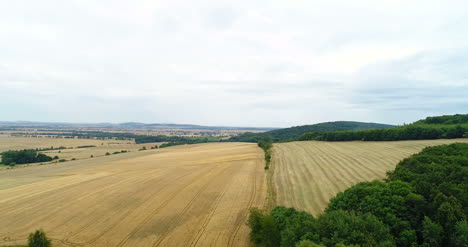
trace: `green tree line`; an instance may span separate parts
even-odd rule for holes
[[[414,122],[417,124],[441,124],[445,125],[462,124],[468,123],[468,114],[457,114],[453,115],[446,115],[442,116],[428,117],[425,119]]]
[[[468,144],[453,144],[426,148],[421,152],[401,161],[394,171],[388,173],[385,181],[377,181],[359,183],[344,191],[339,193],[333,198],[324,213],[317,217],[291,208],[277,207],[270,212],[266,212],[256,209],[251,210],[248,224],[251,229],[250,238],[258,246],[296,246],[300,247],[311,246],[416,246],[452,246],[457,247],[468,246]]]
[[[387,141],[410,140],[444,139],[448,139],[468,137],[468,124],[462,125],[439,125],[417,124],[412,124],[410,125],[402,126],[386,129],[377,129],[358,131],[344,131],[322,132],[312,132],[303,134],[299,138],[300,141],[314,140],[327,141],[353,141],[357,140],[366,141]]]
[[[271,159],[271,148],[273,147],[272,142],[266,141],[260,140],[257,145],[264,151],[265,166],[265,170],[268,170],[270,165]]]

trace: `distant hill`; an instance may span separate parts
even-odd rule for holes
[[[305,133],[298,138],[303,141],[310,140],[335,141],[353,141],[357,140],[366,141],[386,141],[409,140],[449,139],[460,138],[468,138],[468,114],[458,114],[454,115],[450,115],[431,117],[406,125],[383,129],[344,131],[310,132]]]
[[[414,123],[415,124],[442,124],[446,125],[455,124],[468,124],[468,114],[457,114],[455,115],[447,115],[431,117],[427,117],[426,119],[420,120]]]
[[[395,127],[393,125],[373,123],[358,122],[352,121],[336,121],[334,122],[327,122],[310,125],[306,125],[287,128],[274,130],[269,131],[261,133],[246,133],[230,138],[229,141],[250,142],[257,142],[260,140],[272,141],[276,142],[292,140],[297,140],[302,134],[312,132],[344,131],[357,130],[379,129]]]

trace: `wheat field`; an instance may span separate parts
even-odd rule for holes
[[[128,153],[63,163],[4,170],[0,172],[0,245],[16,245],[25,244],[29,233],[41,227],[53,241],[53,246],[250,246],[246,222],[249,207],[263,207],[266,191],[263,154],[256,144],[238,143],[216,143],[211,144],[185,145],[162,149]]]
[[[273,193],[276,198],[274,204],[291,207],[317,215],[325,209],[330,199],[340,192],[359,182],[383,179],[389,170],[393,170],[400,160],[420,151],[425,147],[458,142],[468,142],[468,139],[456,139],[452,140],[432,140],[410,141],[378,142],[325,142],[311,141],[274,144],[272,164],[273,173],[272,181]]]

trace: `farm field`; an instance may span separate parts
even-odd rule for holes
[[[0,135],[0,153],[9,150],[15,150],[58,147],[63,146],[68,149],[41,151],[43,153],[52,157],[57,156],[61,159],[71,160],[72,159],[86,159],[91,157],[91,154],[94,157],[104,156],[108,152],[111,154],[115,152],[119,152],[125,150],[130,152],[137,151],[143,147],[150,148],[163,143],[155,143],[135,144],[134,141],[124,140],[107,140],[85,139],[57,138],[51,138],[43,137],[39,138],[35,137],[20,137],[5,135]],[[76,148],[80,146],[94,146],[96,147]]]
[[[453,139],[451,140],[432,140],[410,141],[378,142],[325,142],[311,141],[274,144],[272,161],[273,173],[272,181],[273,193],[276,197],[275,204],[295,208],[299,210],[304,210],[314,215],[320,214],[326,207],[330,199],[340,192],[359,182],[383,179],[389,170],[393,170],[400,160],[420,151],[425,147],[460,142],[468,142],[468,139]]]
[[[11,150],[16,150],[36,148],[46,148],[63,146],[68,147],[73,147],[89,145],[93,145],[97,146],[103,144],[108,145],[113,143],[117,143],[121,144],[126,143],[132,143],[132,141],[101,140],[91,139],[81,139],[63,138],[31,137],[21,137],[6,135],[0,135],[0,152]]]
[[[42,228],[53,241],[53,246],[249,246],[248,229],[246,222],[249,207],[262,207],[266,196],[266,187],[263,154],[256,144],[238,143],[215,143],[209,144],[186,145],[160,149],[135,152],[41,166],[34,166],[0,171],[0,246],[25,244],[29,232]]]

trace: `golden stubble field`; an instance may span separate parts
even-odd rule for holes
[[[36,137],[21,137],[6,135],[0,135],[0,152],[11,150],[17,150],[34,148],[46,148],[63,146],[68,147],[74,147],[88,145],[93,145],[97,146],[102,144],[107,146],[111,144],[117,144],[132,143],[132,141],[101,140],[89,139],[58,138]]]
[[[274,144],[272,164],[273,172],[272,182],[273,192],[276,197],[274,204],[292,207],[317,215],[325,209],[330,199],[340,192],[359,182],[382,179],[386,176],[386,171],[393,170],[400,160],[420,151],[425,147],[460,142],[468,142],[468,139],[456,139],[454,140],[433,140],[411,141],[379,142],[325,142],[311,141]]]
[[[249,207],[263,207],[266,193],[263,153],[255,144],[237,143],[216,143],[211,144],[187,145],[155,150],[128,153],[63,163],[4,170],[0,171],[0,239],[0,245],[16,245],[25,243],[29,232],[42,227],[53,241],[53,246],[249,246],[247,220]]]
[[[135,144],[134,141],[124,140],[107,140],[85,139],[60,138],[38,137],[21,137],[5,135],[0,135],[0,153],[9,150],[15,150],[58,147],[62,146],[68,149],[42,151],[40,152],[52,157],[57,156],[61,159],[71,160],[72,159],[87,159],[91,157],[97,157],[104,156],[108,153],[112,154],[115,152],[119,152],[123,150],[130,152],[135,152],[145,146],[148,150],[152,147],[161,145],[163,143],[155,143]],[[90,145],[96,147],[80,148],[76,148],[80,146],[87,146]]]

